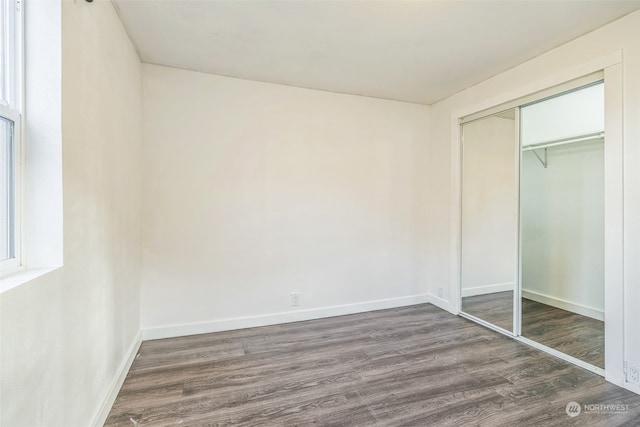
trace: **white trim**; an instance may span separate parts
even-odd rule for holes
[[[633,336],[636,330],[625,329],[624,314],[625,309],[624,292],[624,205],[623,201],[624,185],[624,155],[623,151],[624,139],[624,125],[623,120],[624,110],[623,69],[621,63],[605,68],[605,131],[604,156],[604,196],[605,200],[604,225],[604,262],[605,296],[604,300],[605,324],[605,368],[607,381],[622,386],[624,382],[625,336]]]
[[[224,331],[271,325],[310,320],[365,312],[426,303],[431,303],[433,298],[429,293],[409,296],[394,298],[319,308],[242,317],[212,320],[204,322],[178,324],[146,328],[142,329],[143,339],[148,340],[190,335]]]
[[[509,291],[514,291],[514,282],[509,282],[507,283],[503,283],[493,284],[481,286],[471,287],[462,289],[461,293],[462,297],[468,297],[488,294]]]
[[[461,313],[461,295],[462,279],[461,275],[462,259],[461,261],[462,253],[461,243],[462,235],[462,154],[461,127],[459,123],[459,119],[464,114],[453,113],[450,118],[450,130],[451,134],[450,149],[450,168],[451,170],[450,181],[450,258],[449,275],[451,279],[449,293],[452,299],[452,305],[456,314]]]
[[[625,381],[623,385],[624,388],[635,393],[640,395],[640,384],[639,384],[628,382]]]
[[[580,304],[559,298],[537,292],[522,289],[522,297],[530,300],[561,309],[585,316],[598,320],[604,321],[604,310]]]
[[[523,153],[521,149],[521,127],[522,111],[520,106],[514,107],[515,115],[515,128],[514,142],[517,155],[515,157],[515,176],[514,207],[516,219],[516,227],[514,239],[514,253],[515,257],[514,261],[516,268],[514,280],[513,311],[513,332],[515,336],[521,336],[522,316],[522,224],[521,203],[522,167]]]
[[[444,310],[456,315],[459,313],[451,302],[451,301],[446,300],[435,295],[429,294],[428,296],[429,301],[428,302],[433,305]]]
[[[19,267],[17,269],[5,272],[0,275],[0,294],[1,294],[13,288],[23,284],[37,279],[42,276],[60,268],[61,267],[52,267],[30,268]]]
[[[138,331],[121,364],[119,367],[101,404],[94,416],[90,425],[97,427],[102,427],[104,424],[112,407],[130,369],[138,353],[138,351],[142,342],[142,331]]]

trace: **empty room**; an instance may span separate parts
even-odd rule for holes
[[[0,427],[249,426],[597,426],[640,425],[640,51],[640,0],[0,0]]]

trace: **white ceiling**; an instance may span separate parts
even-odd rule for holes
[[[607,23],[640,7],[640,0],[502,1],[403,1],[257,0],[114,0],[122,21],[144,62],[254,80],[346,93],[428,104],[449,96]]]

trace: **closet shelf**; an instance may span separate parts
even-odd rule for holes
[[[602,131],[566,138],[546,141],[539,143],[526,145],[522,147],[522,151],[531,151],[546,169],[548,165],[547,154],[547,148],[570,144],[582,142],[596,141],[599,140],[604,141],[604,132]],[[540,149],[544,149],[544,158],[539,155],[535,150],[539,150]]]

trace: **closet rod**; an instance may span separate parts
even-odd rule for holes
[[[529,145],[523,147],[521,151],[528,151],[540,149],[550,147],[568,144],[587,141],[604,138],[604,132],[597,132],[591,134],[575,137],[558,140],[549,141],[541,143]]]

